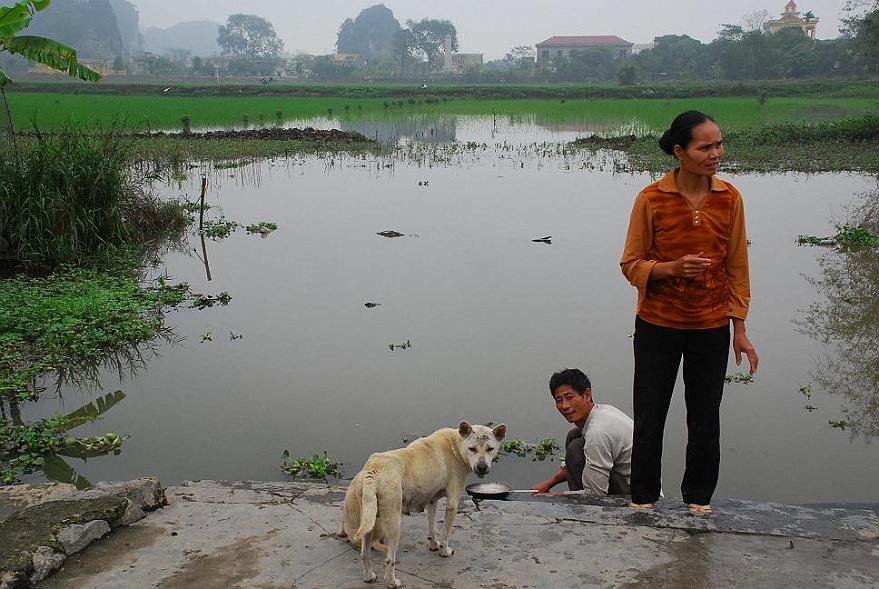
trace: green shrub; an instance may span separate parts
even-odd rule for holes
[[[0,153],[0,255],[8,261],[20,264],[27,268],[51,268],[64,263],[80,263],[109,246],[122,244],[131,237],[131,229],[125,222],[125,212],[136,192],[129,174],[127,154],[128,144],[115,132],[94,135],[78,132],[63,132],[50,134],[38,134],[31,140],[22,142],[20,151]]]

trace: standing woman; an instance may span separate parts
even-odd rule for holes
[[[633,395],[634,429],[631,476],[631,508],[652,509],[661,492],[661,463],[664,427],[682,358],[688,435],[685,472],[681,486],[682,499],[693,513],[710,513],[710,502],[718,480],[720,456],[720,409],[730,345],[730,321],[733,329],[732,342],[737,366],[746,354],[752,375],[757,371],[758,356],[744,329],[750,300],[747,242],[742,198],[736,187],[714,176],[724,152],[721,130],[712,117],[697,111],[687,111],[677,116],[658,142],[663,151],[679,159],[679,166],[638,193],[633,207],[620,266],[624,275],[639,292],[634,340],[634,372]]]

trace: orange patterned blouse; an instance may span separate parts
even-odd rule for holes
[[[712,176],[709,194],[697,210],[678,190],[674,170],[645,188],[638,195],[633,206],[623,255],[620,263],[623,274],[638,291],[637,315],[646,322],[662,326],[683,329],[707,329],[727,325],[731,317],[746,319],[750,301],[750,290],[744,210],[741,195],[731,184]],[[673,277],[659,280],[648,280],[655,263],[675,260],[686,254],[697,254],[701,251],[711,262],[707,271],[695,279]]]

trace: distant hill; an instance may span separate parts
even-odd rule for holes
[[[115,15],[119,31],[123,45],[128,53],[140,53],[142,50],[138,23],[139,17],[138,11],[134,5],[126,0],[109,0],[113,11]]]
[[[221,54],[221,47],[217,44],[218,30],[223,24],[211,21],[187,21],[168,28],[149,27],[142,30],[143,46],[144,51],[156,54],[163,54],[178,50],[190,51],[192,56],[206,57]]]
[[[122,38],[114,11],[109,0],[56,0],[46,11],[41,13],[32,21],[25,34],[48,37],[75,48],[79,58],[110,58],[125,53],[128,46]]]

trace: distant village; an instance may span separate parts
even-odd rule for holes
[[[248,71],[242,71],[242,55],[192,55],[185,51],[173,51],[166,52],[146,52],[114,59],[104,58],[98,59],[80,58],[81,62],[105,76],[122,75],[145,76],[154,75],[177,66],[193,69],[201,76],[211,76],[217,79],[239,75],[257,76],[264,83],[287,79],[323,77],[314,63],[324,63],[326,67],[344,68],[348,71],[355,71],[368,65],[368,60],[358,53],[336,53],[320,56],[287,56],[283,55],[270,59],[250,56],[251,66]],[[425,64],[425,73],[452,78],[470,73],[481,73],[488,69],[508,67],[513,59],[518,67],[536,66],[546,68],[588,52],[598,52],[620,62],[643,51],[654,47],[654,43],[638,45],[614,35],[551,36],[531,46],[517,47],[518,53],[496,62],[485,63],[482,53],[461,53],[454,50],[452,38],[449,34],[441,51]],[[819,20],[812,12],[801,13],[794,0],[790,0],[777,19],[768,20],[762,24],[763,32],[773,34],[790,28],[802,30],[808,39],[815,40]],[[54,75],[58,73],[40,65],[33,65],[28,73]]]

